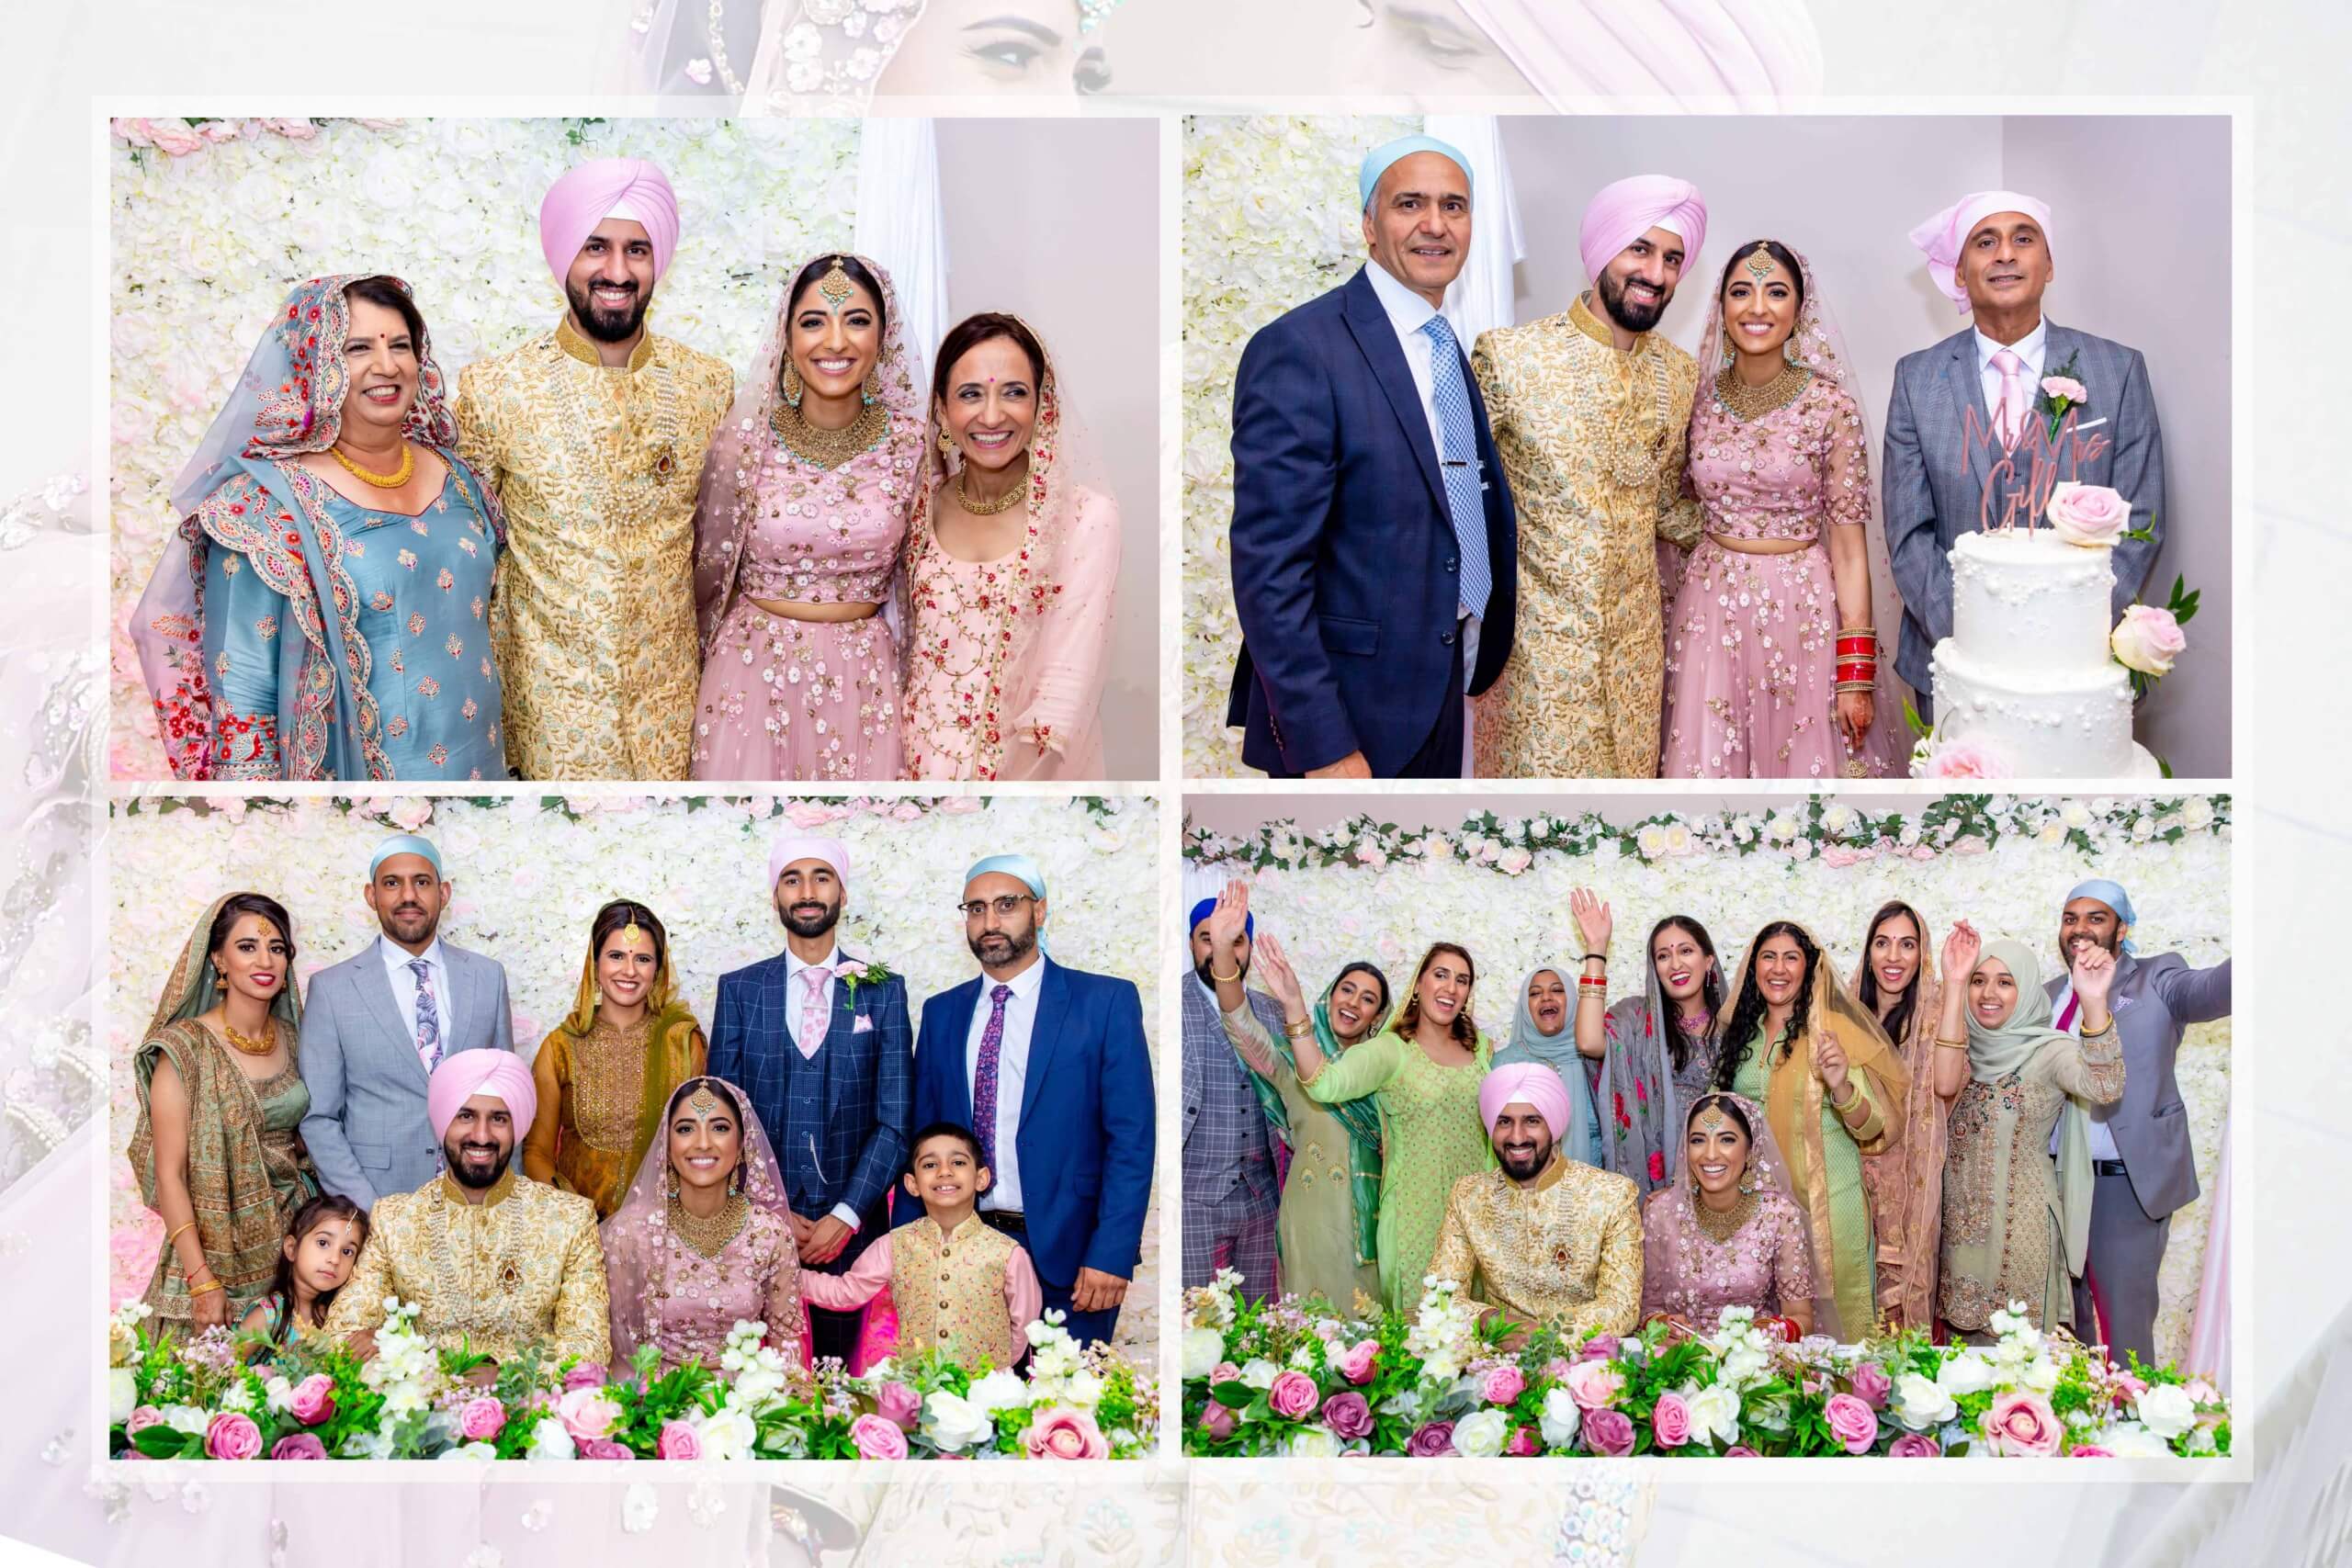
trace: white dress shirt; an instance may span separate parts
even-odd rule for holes
[[[982,973],[978,994],[967,1031],[966,1071],[967,1086],[976,1089],[980,1046],[994,1006],[992,992],[999,982],[1009,987],[999,1059],[996,1126],[989,1135],[994,1148],[991,1187],[978,1201],[979,1208],[1013,1213],[1023,1212],[1017,1134],[1038,998],[1048,961],[1040,953],[1028,967],[1001,983]]]
[[[1997,423],[2002,404],[2003,372],[1993,363],[1995,355],[2006,347],[2015,353],[2023,363],[2019,373],[2024,401],[2020,418],[2029,418],[2044,374],[2048,323],[2044,316],[2022,340],[2004,345],[1977,330],[1974,336],[1984,407],[1993,413]]]
[[[421,958],[428,966],[425,985],[432,990],[440,1032],[441,1050],[445,1057],[454,1048],[452,1010],[446,957],[436,936],[422,953],[413,954],[387,936],[379,936],[379,949],[397,1006],[400,1010],[410,1043],[414,1046],[417,1040],[417,977],[408,965]],[[421,1050],[418,1060],[431,1070]]]
[[[1442,463],[1446,456],[1443,434],[1434,404],[1433,359],[1435,345],[1423,330],[1429,321],[1441,313],[1423,298],[1388,272],[1375,258],[1367,260],[1365,273],[1396,334],[1429,428],[1433,453]],[[1475,667],[1478,621],[1476,608],[1465,604],[1459,606],[1460,617],[1469,624],[1464,629],[1464,658],[1465,690]]]
[[[808,1002],[808,989],[801,972],[820,965],[800,961],[788,946],[786,950],[787,984],[788,1026],[795,1039],[787,1047],[797,1051],[797,1032]],[[820,962],[830,971],[820,988],[828,1021],[842,960],[837,943]],[[837,1202],[829,1213],[844,1223],[854,1232],[863,1228],[858,1212],[842,1202]],[[816,1043],[821,1049],[821,1040]]]

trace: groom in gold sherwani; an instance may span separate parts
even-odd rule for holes
[[[676,198],[661,170],[641,159],[602,159],[573,167],[551,186],[540,212],[542,251],[569,307],[555,327],[501,357],[470,366],[459,377],[460,451],[500,497],[509,530],[490,622],[503,683],[506,758],[519,778],[685,780],[700,662],[693,580],[694,515],[706,451],[734,395],[729,366],[646,329],[644,315],[680,235]]]
[[[1685,446],[1698,373],[1693,356],[1653,332],[1703,241],[1706,211],[1695,186],[1666,176],[1638,175],[1607,186],[1586,210],[1579,233],[1582,257],[1594,285],[1564,313],[1479,335],[1472,365],[1491,417],[1496,445],[1521,516],[1518,640],[1503,677],[1475,706],[1475,772],[1484,777],[1652,777],[1657,773],[1664,659],[1663,614],[1655,546],[1660,537],[1688,548],[1699,542],[1699,503],[1682,495]]]

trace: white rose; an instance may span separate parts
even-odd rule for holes
[[[1776,841],[1786,841],[1795,838],[1799,830],[1799,826],[1793,817],[1784,813],[1776,815],[1770,821],[1767,830],[1768,837]]]
[[[1021,1378],[1008,1370],[1000,1369],[990,1372],[973,1384],[967,1397],[977,1409],[992,1414],[998,1410],[1027,1406],[1029,1400],[1028,1391]],[[1270,1386],[1273,1373],[1269,1370],[1265,1382],[1255,1386]]]
[[[1269,1389],[1280,1369],[1272,1361],[1263,1358],[1253,1358],[1239,1368],[1239,1381],[1255,1389],[1262,1391]]]
[[[922,1432],[943,1451],[954,1452],[991,1440],[994,1435],[994,1422],[989,1413],[972,1401],[943,1390],[932,1392],[925,1399]]]
[[[1510,1422],[1507,1412],[1490,1407],[1478,1410],[1458,1420],[1453,1427],[1453,1442],[1457,1453],[1465,1458],[1491,1458],[1499,1456],[1510,1437]]]
[[[2200,829],[2210,825],[2213,819],[2213,810],[2210,800],[2201,795],[2188,797],[2183,807],[2183,817],[2186,826],[2192,829]]]
[[[1668,854],[1679,856],[1690,853],[1692,847],[1692,836],[1689,827],[1678,822],[1668,826],[1666,832],[1666,848]]]
[[[1568,1390],[1564,1387],[1555,1387],[1545,1393],[1538,1428],[1547,1448],[1555,1450],[1564,1449],[1573,1442],[1580,1427],[1581,1413]]]
[[[1917,1372],[1905,1372],[1896,1380],[1894,1412],[1899,1423],[1915,1431],[1928,1430],[1953,1418],[1958,1411],[1952,1393],[1940,1382]]]
[[[1326,1427],[1306,1427],[1293,1435],[1285,1450],[1288,1457],[1298,1459],[1329,1459],[1338,1457],[1342,1449],[1339,1437]]]
[[[1729,1446],[1736,1443],[1739,1436],[1740,1398],[1735,1390],[1720,1383],[1685,1393],[1685,1403],[1690,1414],[1694,1436],[1711,1436],[1719,1443]]]
[[[2109,1428],[2098,1440],[2098,1446],[2105,1448],[2117,1458],[2132,1459],[2168,1458],[2174,1456],[2167,1443],[2143,1426],[2134,1422],[2121,1422]]]
[[[550,1416],[541,1418],[534,1427],[526,1457],[531,1460],[554,1461],[570,1461],[576,1457],[576,1446],[558,1417]]]
[[[728,1408],[706,1416],[699,1424],[698,1432],[702,1457],[707,1460],[740,1460],[750,1456],[757,1440],[757,1427],[752,1416],[742,1409]]]
[[[2061,816],[2067,828],[2075,829],[2086,829],[2093,819],[2091,812],[2080,799],[2068,799],[2061,810]]]
[[[1223,1359],[1225,1352],[1224,1337],[1214,1328],[1196,1326],[1186,1329],[1180,1343],[1181,1375],[1188,1381],[1206,1377]]]
[[[108,1420],[110,1425],[119,1425],[127,1421],[137,1404],[136,1378],[132,1370],[128,1368],[113,1368],[108,1372]]]
[[[2174,1384],[2157,1384],[2147,1389],[2135,1402],[2134,1412],[2140,1421],[2157,1438],[2166,1442],[2177,1438],[2196,1422],[2196,1405],[2183,1387]]]
[[[1649,824],[1642,827],[1637,832],[1637,844],[1641,853],[1646,859],[1657,859],[1665,852],[1667,846],[1667,835],[1663,825]]]
[[[1833,805],[1825,809],[1822,818],[1822,826],[1825,831],[1832,835],[1843,835],[1852,824],[1855,815],[1851,807],[1841,805]]]
[[[2037,830],[2036,837],[2040,843],[2048,846],[2055,846],[2064,843],[2067,831],[2067,827],[2062,819],[2053,817],[2044,821]]]
[[[2055,1389],[2060,1378],[2060,1370],[2054,1360],[2045,1354],[2037,1357],[2024,1368],[2022,1382],[2030,1388],[2046,1394]]]
[[[1993,1385],[1994,1372],[1988,1361],[1977,1354],[1964,1352],[1949,1358],[1939,1371],[1935,1382],[1948,1393],[1956,1397],[1982,1392]]]
[[[207,1412],[194,1406],[184,1404],[165,1406],[162,1412],[164,1425],[179,1432],[197,1435],[204,1434],[209,1428],[209,1417]]]

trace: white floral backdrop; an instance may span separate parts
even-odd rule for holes
[[[1686,813],[1664,810],[1641,822],[1611,822],[1565,799],[1506,801],[1526,817],[1483,813],[1447,831],[1357,818],[1306,833],[1275,818],[1250,834],[1187,829],[1187,897],[1204,897],[1217,874],[1248,875],[1257,925],[1280,934],[1307,984],[1352,958],[1373,956],[1402,988],[1429,942],[1443,937],[1466,946],[1479,966],[1474,1012],[1490,1036],[1508,1036],[1519,979],[1539,965],[1570,963],[1582,949],[1567,903],[1571,889],[1590,886],[1612,906],[1612,998],[1638,988],[1641,942],[1654,921],[1673,911],[1695,916],[1711,932],[1728,982],[1752,933],[1773,918],[1796,917],[1826,945],[1842,976],[1852,975],[1871,916],[1892,897],[1909,901],[1931,925],[1937,947],[1953,920],[1965,917],[1988,939],[2017,938],[2052,964],[2058,910],[2069,887],[2093,874],[2120,882],[2142,918],[2132,935],[2141,953],[2180,952],[2193,966],[2215,964],[2232,951],[2230,796],[2138,800],[1950,796],[1880,814],[1817,796],[1794,796],[1777,811]],[[2177,1062],[2198,1172],[2211,1193],[2230,1102],[2231,1021],[2190,1027]],[[2185,1356],[2207,1237],[2211,1201],[2203,1197],[2175,1215],[2160,1280],[2157,1352],[2165,1360]]]
[[[1419,117],[1189,117],[1184,123],[1182,212],[1183,360],[1182,367],[1182,777],[1255,777],[1239,761],[1238,733],[1224,726],[1227,694],[1240,636],[1232,604],[1227,535],[1232,512],[1231,395],[1238,361],[1250,337],[1282,311],[1342,284],[1363,259],[1356,173],[1366,149],[1419,128]]]
[[[643,156],[661,164],[677,190],[683,215],[681,241],[650,318],[660,331],[749,372],[788,266],[808,254],[850,243],[855,203],[858,122],[840,119],[442,119],[424,120],[117,120],[109,159],[113,694],[113,776],[168,778],[126,625],[174,524],[168,491],[289,287],[322,273],[388,271],[411,282],[452,389],[458,370],[548,328],[562,305],[537,243],[537,213],[547,186],[565,169],[592,156]]]
[[[906,976],[911,1006],[976,972],[954,912],[963,869],[986,854],[1018,850],[1035,855],[1047,875],[1056,961],[1136,982],[1157,1059],[1158,978],[1166,950],[1157,923],[1159,805],[1148,797],[831,800],[533,795],[491,800],[384,796],[281,802],[153,796],[117,802],[112,821],[107,1031],[111,1062],[110,1305],[144,1291],[161,1238],[161,1222],[141,1204],[125,1157],[138,1107],[127,1064],[192,928],[214,897],[244,887],[266,892],[285,904],[296,927],[299,983],[377,939],[379,928],[359,897],[372,847],[389,831],[417,829],[436,843],[456,894],[441,930],[451,942],[494,957],[506,968],[517,1052],[531,1055],[574,1000],[591,919],[605,899],[629,895],[649,903],[668,926],[681,993],[708,1026],[719,976],[781,949],[781,932],[763,886],[769,841],[788,825],[842,837],[853,858],[842,945]],[[1120,1318],[1119,1342],[1149,1349],[1158,1342],[1157,1205],[1145,1223],[1142,1260]]]

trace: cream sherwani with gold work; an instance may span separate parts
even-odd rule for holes
[[[468,367],[459,378],[460,451],[502,499],[510,532],[491,626],[503,684],[507,760],[520,778],[684,780],[687,776],[700,663],[693,576],[695,511],[706,451],[733,397],[733,375],[727,363],[647,332],[624,367],[605,367],[568,320],[502,357]]]
[[[1488,777],[1653,777],[1658,766],[1664,654],[1656,543],[1661,536],[1686,548],[1697,543],[1702,524],[1698,502],[1682,495],[1685,446],[1697,378],[1693,356],[1655,333],[1640,334],[1630,351],[1617,350],[1609,329],[1579,299],[1567,312],[1480,334],[1472,359],[1519,515],[1518,638],[1500,681],[1477,702],[1474,729],[1476,773]]]

